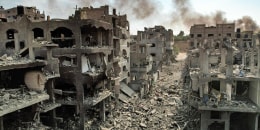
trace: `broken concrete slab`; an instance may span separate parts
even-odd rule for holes
[[[131,97],[135,95],[136,95],[136,91],[135,93],[129,86],[128,88],[128,85],[122,82],[120,84],[121,88],[119,89],[127,95],[127,96]]]

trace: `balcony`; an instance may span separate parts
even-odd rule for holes
[[[56,57],[63,56],[64,54],[68,55],[69,54],[73,54],[82,53],[89,54],[98,53],[111,54],[111,50],[113,50],[113,48],[108,46],[98,46],[94,47],[82,46],[80,49],[76,48],[58,48],[54,49],[54,53],[53,51],[54,57]]]
[[[212,98],[208,99],[210,100],[206,102],[208,103],[204,103],[199,97],[192,95],[189,96],[189,101],[188,101],[190,105],[198,109],[199,110],[217,111],[227,111],[238,112],[242,112],[255,113],[259,111],[259,110],[258,106],[254,103],[248,98],[244,97],[240,97],[236,96],[234,100],[233,98],[231,101],[224,100],[220,100],[218,103],[216,99]]]
[[[87,107],[91,107],[96,105],[100,102],[107,98],[108,97],[112,94],[110,91],[106,90],[103,91],[98,93],[99,94],[93,97],[88,97],[84,98],[84,105]],[[57,100],[58,103],[66,105],[77,105],[77,101],[76,98],[68,97],[66,98],[65,98]]]
[[[1,61],[1,58],[0,60],[0,71],[13,69],[24,68],[35,67],[39,66],[43,66],[47,65],[47,62],[43,60],[36,60],[25,59],[21,59],[13,60],[15,59],[8,60],[10,59],[4,60]]]

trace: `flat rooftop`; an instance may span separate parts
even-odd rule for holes
[[[24,108],[35,104],[43,101],[49,99],[49,95],[46,93],[38,93],[34,91],[26,91],[22,92],[21,89],[12,89],[8,90],[1,90],[0,93],[0,116],[2,116]]]
[[[251,113],[255,113],[259,112],[259,107],[249,99],[248,98],[236,97],[237,98],[230,100],[232,101],[220,101],[216,106],[216,103],[211,101],[208,101],[207,104],[204,103],[197,97],[193,98],[189,98],[191,99],[189,102],[191,106],[198,108],[198,110],[213,111],[223,111],[240,112]],[[194,99],[196,100],[193,100]]]
[[[0,71],[15,69],[26,68],[32,67],[43,66],[47,65],[47,62],[43,60],[37,60],[23,59],[20,59],[16,60],[0,60]]]

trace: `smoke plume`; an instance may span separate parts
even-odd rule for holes
[[[259,27],[253,19],[249,16],[243,16],[242,18],[237,20],[236,23],[236,27],[241,28],[243,30],[248,30],[259,31]]]
[[[194,9],[189,0],[168,0],[171,4],[171,8],[166,11],[162,11],[164,7],[162,6],[165,1],[157,0],[76,0],[72,1],[54,0],[41,1],[33,0],[23,0],[23,4],[28,5],[33,4],[42,7],[50,16],[54,15],[54,17],[64,15],[66,15],[62,17],[67,17],[73,13],[75,9],[74,5],[78,5],[78,7],[87,7],[91,6],[98,7],[104,5],[108,5],[118,10],[116,11],[122,14],[127,14],[129,19],[130,23],[135,26],[135,29],[138,29],[149,26],[155,26],[151,24],[160,24],[164,26],[172,28],[180,25],[184,25],[188,29],[195,24],[206,24],[210,26],[229,22],[225,16],[225,12],[221,11],[217,11],[207,15],[199,13]],[[248,30],[259,31],[259,27],[256,23],[251,17],[247,16],[241,16],[243,17],[235,21],[237,27],[241,28],[241,30]],[[233,19],[231,22],[234,22]]]
[[[123,12],[128,14],[126,15],[131,15],[135,16],[136,19],[144,19],[154,14],[155,11],[157,10],[156,5],[156,4],[149,0],[117,0],[115,1],[99,0],[92,1],[88,0],[76,0],[79,5],[84,6],[89,6],[94,3],[99,3],[100,5],[104,4],[103,5],[107,4],[113,7],[122,11],[125,11]]]
[[[178,14],[177,17],[173,17],[172,22],[173,25],[176,21],[176,19],[180,21],[187,27],[189,27],[195,24],[202,24],[213,25],[218,24],[227,23],[227,19],[224,16],[225,13],[221,11],[215,11],[217,12],[210,14],[212,15],[204,15],[199,13],[194,10],[193,9],[191,5],[189,0],[173,0],[173,4],[177,9],[177,11],[173,12],[172,13],[173,16],[177,16],[175,15]],[[249,16],[244,16],[240,19],[236,20],[236,22],[235,23],[237,28],[241,28],[243,31],[247,30],[258,31],[259,29],[259,27],[253,19]]]
[[[190,4],[189,0],[173,0],[173,6],[175,6],[177,11],[176,12],[172,12],[172,15],[175,16],[178,14],[177,17],[178,18],[174,17],[173,20],[173,21],[177,21],[175,19],[177,19],[181,21],[185,26],[191,26],[194,24],[205,24],[210,25],[218,23],[225,23],[226,21],[227,20],[223,17],[224,13],[220,11],[217,11],[216,13],[209,15],[204,15],[197,12],[193,10],[191,5]]]

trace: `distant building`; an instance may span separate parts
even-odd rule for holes
[[[131,78],[132,80],[131,85],[133,89],[140,91],[144,95],[149,92],[149,88],[152,88],[151,84],[152,80],[156,81],[159,77],[159,70],[161,70],[162,65],[165,60],[168,61],[173,54],[173,46],[172,48],[174,41],[173,36],[173,32],[171,29],[167,30],[162,26],[156,26],[153,28],[145,28],[144,31],[139,31],[137,32],[137,36],[132,36],[133,38],[133,42],[131,46]],[[168,58],[167,60],[165,59]]]
[[[190,87],[189,104],[200,112],[200,130],[214,129],[233,130],[239,129],[257,130],[259,123],[259,108],[260,104],[259,102],[260,76],[260,53],[259,38],[254,35],[252,31],[248,31],[240,32],[240,28],[235,30],[235,23],[229,24],[217,24],[216,26],[206,27],[203,25],[196,25],[192,26],[190,31],[191,41],[191,48],[189,51],[189,67],[190,73],[188,77],[190,77]]]
[[[13,22],[21,19],[24,15],[30,20],[33,22],[35,22],[44,21],[45,19],[45,15],[44,13],[40,13],[40,11],[34,7],[17,6],[17,7],[9,9],[7,9],[5,10],[1,5],[0,10],[0,18],[5,21],[9,22]]]
[[[110,112],[108,108],[110,101],[110,97],[113,96],[118,104],[118,100],[122,100],[126,102],[136,93],[127,86],[130,81],[130,43],[129,24],[126,15],[117,15],[115,8],[111,14],[108,6],[102,6],[99,8],[88,7],[76,10],[74,15],[69,17],[69,19],[55,19],[51,20],[49,16],[45,21],[44,14],[40,14],[35,7],[16,6],[18,7],[5,10],[1,7],[0,14],[2,20],[0,23],[0,56],[18,58],[11,62],[4,63],[0,60],[0,74],[5,74],[11,81],[14,88],[25,85],[22,81],[25,72],[33,70],[44,72],[40,69],[47,64],[48,75],[46,77],[52,81],[47,81],[48,92],[44,99],[38,100],[41,102],[50,98],[51,103],[45,106],[49,106],[48,111],[51,110],[51,116],[46,115],[46,117],[51,119],[51,123],[45,120],[43,122],[53,127],[65,127],[58,124],[56,118],[64,118],[63,123],[67,120],[67,116],[74,117],[77,124],[78,129],[83,129],[90,126],[85,126],[86,113],[94,108],[98,108],[98,112],[90,114],[99,115],[100,120],[106,120],[106,115]],[[10,115],[1,114],[0,109],[0,124],[4,123],[8,126],[6,123]],[[8,72],[1,73],[7,67],[14,69],[22,68],[21,72],[13,73],[7,69]],[[0,89],[12,89],[4,84],[8,82],[2,77]],[[25,59],[22,65],[13,65],[19,59]],[[40,122],[40,114],[36,120]],[[33,76],[40,80],[40,76]],[[31,111],[27,116],[32,115]],[[27,122],[34,122],[33,119]],[[40,109],[36,105],[34,108]],[[20,75],[19,79],[15,78]],[[36,62],[40,59],[40,63]],[[53,76],[50,74],[58,74]],[[42,86],[42,82],[38,83]]]

